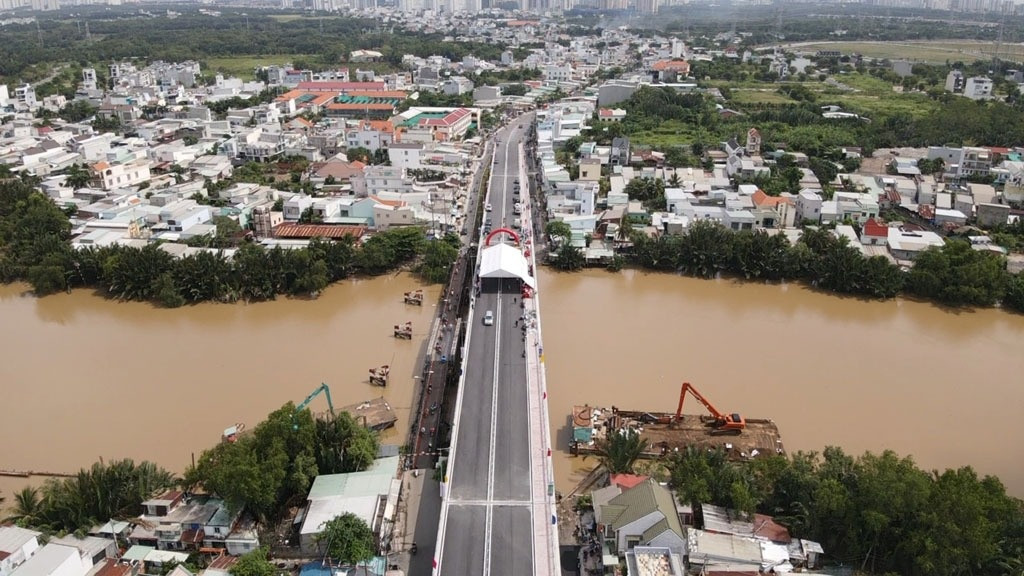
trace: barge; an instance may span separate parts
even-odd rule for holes
[[[689,383],[684,383],[681,389],[678,408],[675,413],[626,410],[615,407],[603,408],[586,405],[575,406],[571,415],[572,435],[569,448],[571,455],[583,455],[598,454],[603,440],[613,433],[629,431],[637,433],[647,441],[647,448],[640,457],[647,459],[658,459],[689,448],[708,450],[722,449],[732,460],[749,460],[759,456],[785,453],[778,426],[770,419],[744,418],[737,413],[721,413]],[[682,414],[683,402],[688,391],[707,408],[711,415]]]

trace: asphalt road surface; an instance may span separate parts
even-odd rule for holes
[[[468,352],[466,374],[453,461],[450,465],[450,501],[439,573],[445,576],[532,575],[534,562],[531,513],[529,420],[523,335],[518,322],[522,314],[518,279],[484,283],[476,302]],[[489,195],[491,228],[511,227],[514,217],[513,207],[518,198],[515,181],[519,176],[521,161],[517,145],[525,138],[530,120],[523,119],[496,133],[497,142]],[[483,325],[483,319],[487,311],[493,312],[494,325]]]

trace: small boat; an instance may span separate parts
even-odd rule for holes
[[[222,437],[222,441],[232,443],[236,442],[240,434],[245,430],[245,423],[236,423],[236,424],[224,430]]]

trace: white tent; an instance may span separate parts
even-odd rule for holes
[[[536,280],[529,275],[529,268],[526,258],[521,250],[507,244],[501,243],[483,249],[479,278],[519,278],[532,288],[536,289]]]

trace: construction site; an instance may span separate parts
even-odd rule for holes
[[[642,457],[648,459],[657,459],[691,447],[708,450],[723,449],[732,460],[749,460],[760,455],[783,454],[784,449],[778,426],[770,419],[743,418],[739,413],[721,412],[689,383],[684,383],[681,388],[677,411],[673,413],[627,410],[616,407],[599,408],[586,405],[574,407],[571,415],[573,432],[569,448],[573,455],[599,454],[604,440],[613,434],[638,434],[647,441]],[[708,410],[708,415],[683,414],[684,401],[689,393]]]

